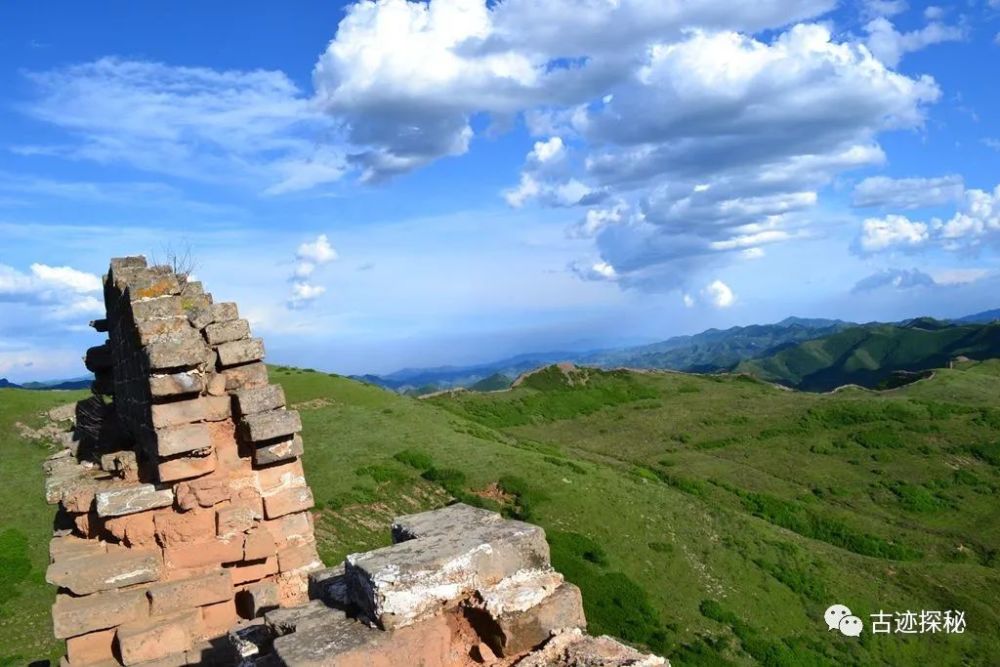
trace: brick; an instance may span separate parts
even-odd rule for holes
[[[139,484],[128,487],[98,492],[95,494],[97,514],[102,517],[119,516],[170,506],[173,502],[174,496],[172,489],[157,489],[153,484]]]
[[[151,395],[155,398],[169,397],[187,394],[200,393],[204,388],[204,378],[202,374],[196,371],[185,371],[177,373],[158,375],[153,375],[149,380]]]
[[[85,539],[71,535],[53,538],[49,544],[49,552],[50,562],[62,559],[68,559],[83,556],[99,554],[106,552],[106,544],[98,541]]]
[[[257,481],[262,492],[266,495],[283,489],[306,485],[303,468],[300,460],[293,460],[278,466],[274,466],[257,470]]]
[[[235,400],[238,412],[243,416],[252,415],[271,411],[285,406],[286,402],[283,388],[279,385],[268,385],[263,387],[244,389],[234,392]]]
[[[141,320],[161,318],[170,318],[184,315],[182,304],[182,299],[178,296],[167,296],[160,298],[156,298],[143,301],[133,301],[131,305],[132,307],[133,316],[136,321]]]
[[[215,513],[207,509],[198,509],[198,510],[180,513],[164,513],[155,516],[155,529],[160,545],[169,546],[186,543],[204,541],[215,535]]]
[[[268,611],[279,607],[280,593],[276,582],[272,581],[262,581],[248,585],[236,595],[236,604],[240,615],[246,618],[256,618]]]
[[[115,629],[105,629],[66,639],[66,651],[69,662],[73,667],[94,665],[114,659],[113,647],[115,636]]]
[[[193,542],[166,546],[163,551],[163,555],[165,566],[172,569],[189,568],[194,568],[239,562],[243,556],[243,540],[239,537],[228,539],[214,539],[201,542]]]
[[[117,626],[126,622],[147,617],[148,613],[148,602],[143,591],[132,590],[128,591],[112,591],[81,597],[59,594],[52,609],[55,638],[63,639]]]
[[[210,303],[187,310],[189,324],[196,329],[201,330],[213,322],[213,317]]]
[[[106,471],[126,481],[133,482],[138,482],[139,476],[138,464],[136,452],[132,450],[123,450],[103,455],[101,458],[101,468]]]
[[[562,580],[561,574],[541,572],[518,575],[510,578],[514,585],[501,585],[485,593],[485,609],[473,611],[474,625],[495,655],[507,657],[523,653],[543,643],[557,630],[572,628],[585,628],[586,624],[580,591],[576,586]]]
[[[96,592],[112,590],[134,584],[145,583],[159,579],[163,566],[159,550],[127,549],[122,548],[103,554],[98,554],[70,559],[59,560],[49,565],[46,574],[46,582],[67,589],[78,595],[88,595]]]
[[[287,514],[304,511],[313,507],[314,503],[313,495],[308,486],[287,489],[263,498],[265,515],[270,520]]]
[[[279,567],[279,571],[284,572],[290,572],[306,569],[310,571],[321,569],[323,565],[319,557],[314,543],[301,544],[303,545],[286,547],[277,553]]]
[[[177,502],[179,508],[184,511],[188,511],[198,507],[211,507],[217,504],[230,499],[232,495],[227,479],[213,476],[208,478],[197,479],[179,483],[176,488]]]
[[[204,330],[205,338],[209,344],[214,346],[219,344],[242,340],[250,337],[250,329],[248,321],[243,318],[224,322],[216,322],[206,326]]]
[[[312,541],[314,533],[312,515],[307,511],[283,515],[275,520],[267,520],[260,525],[265,528],[275,537],[276,543],[280,548],[289,545],[302,544]]]
[[[94,372],[111,369],[113,365],[112,353],[110,343],[106,343],[92,347],[87,350],[84,360],[87,369]]]
[[[165,658],[173,654],[182,653],[191,649],[200,625],[200,614],[196,609],[185,613],[159,619],[149,619],[119,626],[116,637],[121,660],[126,666]]]
[[[231,391],[243,388],[249,388],[265,386],[268,382],[268,374],[266,364],[259,362],[256,362],[224,369],[221,373],[226,379],[226,390]]]
[[[277,554],[277,545],[274,537],[268,529],[260,525],[246,534],[244,538],[244,560],[249,561],[264,559],[273,556]]]
[[[140,345],[146,346],[162,337],[167,336],[181,334],[192,330],[186,317],[170,317],[170,318],[147,320],[140,320],[136,322],[136,327],[139,337]]]
[[[203,633],[199,639],[220,637],[227,634],[229,630],[236,626],[239,621],[235,600],[231,597],[230,599],[201,607]]]
[[[154,518],[157,513],[155,510],[111,518],[104,523],[104,529],[130,547],[153,546],[156,542],[156,536]]]
[[[240,447],[236,437],[236,424],[231,420],[209,423],[210,437],[220,467],[235,472],[246,471],[248,467],[245,457],[241,456]]]
[[[262,518],[253,508],[245,505],[236,505],[223,508],[217,511],[217,534],[221,537],[231,536],[245,532],[253,527],[256,521]]]
[[[152,405],[152,426],[157,429],[203,421],[220,421],[231,417],[231,402],[228,396],[203,396],[196,398]]]
[[[253,449],[253,460],[255,465],[262,466],[270,465],[300,457],[304,452],[303,442],[300,435],[296,434],[290,438],[258,445]]]
[[[247,441],[258,442],[283,438],[293,435],[303,430],[299,413],[294,410],[274,410],[269,412],[244,416],[241,422],[241,434]]]
[[[156,429],[157,454],[161,457],[166,457],[193,451],[212,448],[209,427],[205,424],[199,423]]]
[[[220,568],[212,573],[178,581],[173,581],[156,585],[147,589],[151,613],[155,616],[220,602],[232,599],[234,594],[231,577],[228,572]]]
[[[189,328],[180,333],[166,334],[158,338],[144,347],[144,352],[149,368],[155,371],[162,371],[168,369],[199,366],[206,363],[209,357],[209,349],[197,332]]]
[[[216,465],[216,457],[210,453],[206,455],[198,455],[193,455],[182,456],[161,460],[158,465],[158,475],[161,482],[167,483],[199,477],[214,472]]]
[[[264,345],[262,339],[255,338],[253,339],[237,341],[222,344],[217,347],[217,351],[219,358],[219,363],[223,368],[247,363],[263,359],[265,355]]]
[[[206,392],[213,396],[222,396],[227,393],[226,386],[226,376],[220,373],[213,373],[210,378],[206,386]]]
[[[224,322],[239,319],[239,316],[237,304],[233,302],[214,303],[211,307],[211,311],[213,322]]]
[[[154,299],[170,295],[174,295],[180,293],[180,284],[177,275],[166,266],[153,266],[148,271],[140,272],[130,281],[129,292],[131,299],[136,300]]]
[[[260,580],[278,573],[278,562],[276,557],[271,557],[262,561],[258,561],[247,564],[237,564],[228,568],[234,585],[239,585]]]

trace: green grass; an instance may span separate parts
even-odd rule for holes
[[[547,529],[555,565],[582,588],[591,631],[615,635],[666,654],[675,665],[824,665],[989,664],[1000,652],[1000,523],[996,522],[1000,469],[1000,362],[985,362],[937,372],[934,378],[887,393],[849,390],[827,395],[793,392],[732,376],[551,370],[508,392],[461,394],[416,400],[328,374],[278,368],[271,373],[303,415],[306,474],[317,500],[316,527],[322,556],[330,564],[350,553],[389,544],[389,524],[395,515],[437,507],[457,498],[535,522]],[[41,446],[18,438],[10,425],[46,408],[47,394],[2,391],[0,397],[3,444],[1,498],[9,510],[0,529],[0,615],[0,624],[0,658],[21,655],[12,665],[53,655],[47,612],[53,592],[41,583],[52,510],[42,502]],[[845,603],[864,619],[877,610],[959,609],[965,611],[969,630],[963,635],[838,637],[824,630],[822,612],[833,602]]]

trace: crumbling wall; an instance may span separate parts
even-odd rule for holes
[[[307,599],[307,573],[322,567],[316,552],[310,509],[314,500],[303,476],[299,413],[286,408],[282,387],[269,384],[262,341],[253,337],[234,303],[217,303],[196,283],[164,266],[149,267],[141,256],[113,260],[103,285],[107,317],[92,324],[109,335],[107,342],[88,351],[84,362],[95,374],[94,397],[77,406],[77,439],[72,447],[47,461],[47,501],[59,505],[46,580],[59,588],[52,616],[56,637],[66,640],[66,665],[204,664],[229,664],[221,638],[243,618],[258,617],[267,609],[298,604]]]

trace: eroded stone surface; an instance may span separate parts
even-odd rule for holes
[[[173,503],[174,495],[171,489],[157,489],[153,484],[139,484],[130,487],[98,492],[96,496],[96,507],[98,515],[104,517],[119,516],[169,506]]]

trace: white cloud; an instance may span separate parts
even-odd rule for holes
[[[896,179],[882,176],[866,178],[855,186],[853,193],[853,205],[857,207],[868,207],[877,206],[908,209],[913,209],[939,205],[961,200],[964,192],[963,178],[957,174],[939,177],[927,178],[910,178]]]
[[[921,246],[929,240],[928,224],[920,222],[915,222],[902,215],[891,214],[881,218],[867,218],[862,225],[862,234],[859,240],[860,249],[864,252],[868,253],[897,248],[912,248]]]
[[[536,142],[532,151],[529,155],[529,159],[532,159],[540,163],[550,162],[559,159],[565,155],[565,148],[562,139],[557,136],[545,141]]]
[[[338,254],[325,234],[319,234],[314,241],[300,243],[296,253],[296,262],[291,279],[292,283],[292,292],[288,300],[288,307],[295,309],[302,308],[314,301],[326,292],[326,287],[309,282],[317,268],[330,263],[338,259]]]
[[[896,30],[894,25],[887,18],[879,17],[866,24],[865,29],[867,34],[866,43],[874,55],[891,68],[897,66],[905,54],[917,51],[938,43],[963,40],[967,35],[963,27],[946,25],[936,21],[932,21],[920,29],[902,33]]]
[[[917,288],[932,288],[937,286],[935,280],[928,274],[916,269],[907,270],[893,269],[886,269],[868,276],[857,282],[852,289],[852,293],[860,293],[889,288],[897,290],[907,290]]]
[[[306,261],[316,265],[321,265],[326,264],[337,259],[338,255],[325,234],[321,234],[312,242],[302,243],[299,247],[296,256],[300,261]]]
[[[972,284],[991,275],[995,272],[989,269],[975,268],[957,268],[955,269],[941,269],[931,271],[932,277],[937,284],[947,286]]]
[[[682,296],[683,305],[687,308],[692,308],[696,303],[694,297],[687,293],[684,293]]]
[[[590,263],[578,262],[571,265],[570,269],[580,277],[585,280],[598,281],[607,281],[612,282],[618,279],[618,274],[613,265],[603,261],[597,261]]]
[[[104,163],[124,162],[142,170],[205,181],[246,184],[272,194],[301,190],[341,178],[347,167],[346,158],[327,138],[337,132],[335,122],[315,108],[284,73],[277,71],[222,71],[196,67],[176,67],[153,62],[105,58],[93,62],[27,74],[38,96],[26,109],[30,115],[65,129],[73,139],[65,144],[20,146],[14,149],[24,155],[55,155]]]
[[[732,290],[727,284],[720,280],[715,280],[702,290],[702,296],[711,303],[714,307],[722,309],[732,306],[735,301],[735,295]]]
[[[292,293],[289,299],[289,306],[292,308],[300,308],[314,301],[327,291],[324,286],[314,285],[304,282],[295,281],[292,285]]]
[[[925,19],[932,21],[936,21],[941,19],[946,15],[946,10],[939,6],[932,6],[925,7],[924,14]]]
[[[61,320],[103,314],[103,302],[93,295],[101,291],[102,285],[100,277],[65,266],[56,267],[34,262],[30,267],[30,273],[24,273],[8,265],[0,264],[0,302],[20,303],[40,309],[46,317]]]
[[[869,18],[893,16],[904,12],[909,8],[908,3],[904,0],[863,0],[861,10],[862,15]]]

